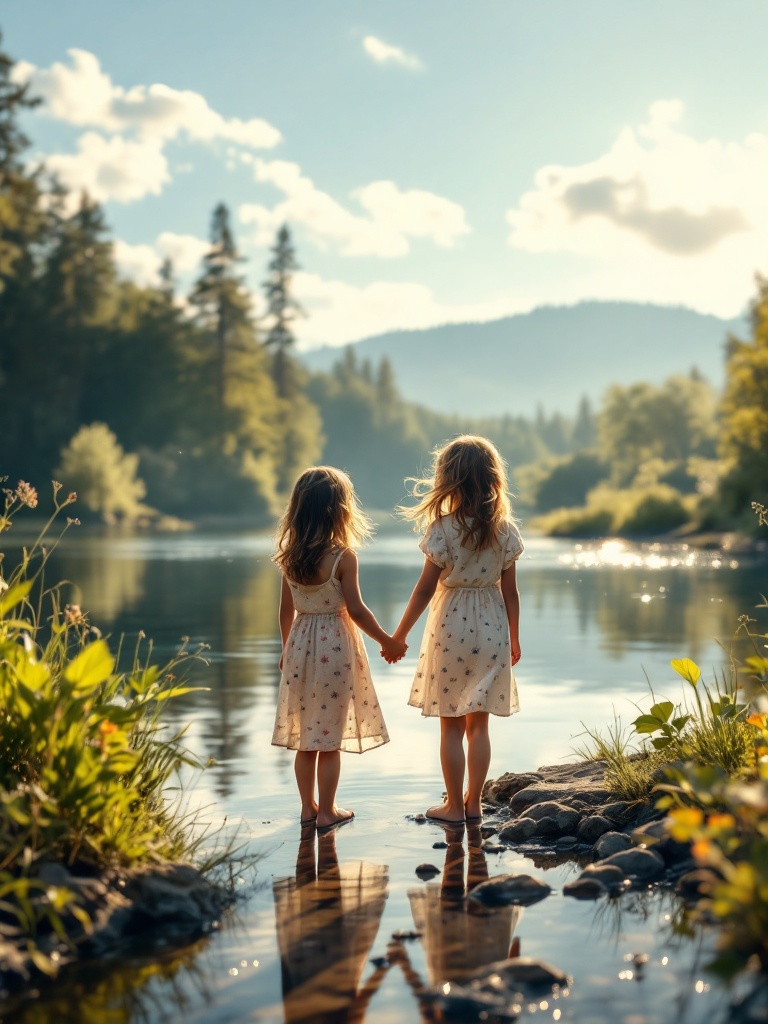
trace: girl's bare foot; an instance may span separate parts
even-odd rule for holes
[[[317,817],[318,809],[318,805],[314,802],[308,805],[302,804],[300,823],[303,825],[314,823]]]
[[[340,807],[334,804],[330,811],[318,810],[317,817],[317,829],[330,827],[352,819],[354,816],[354,812]]]
[[[426,817],[441,822],[452,824],[464,823],[464,808],[454,806],[447,802],[440,804],[430,808],[426,811]]]
[[[482,820],[482,811],[480,798],[479,800],[470,802],[468,793],[464,793],[464,810],[467,821],[478,822]]]

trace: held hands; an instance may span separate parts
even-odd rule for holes
[[[391,637],[381,645],[381,655],[388,664],[393,664],[402,659],[407,651],[408,647],[404,640],[401,640],[394,637]]]

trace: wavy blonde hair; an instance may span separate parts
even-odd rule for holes
[[[299,583],[309,583],[315,575],[320,561],[329,550],[356,546],[371,536],[373,529],[371,522],[362,510],[349,476],[339,469],[328,466],[316,466],[305,470],[295,482],[287,507],[278,524],[277,547],[273,560],[288,578]]]
[[[484,437],[473,435],[461,435],[434,450],[431,476],[423,479],[411,478],[413,496],[418,499],[415,506],[399,506],[397,510],[404,518],[415,522],[417,529],[425,531],[432,522],[450,514],[454,515],[462,535],[462,546],[484,550],[496,541],[501,524],[512,519],[506,464],[494,444]]]

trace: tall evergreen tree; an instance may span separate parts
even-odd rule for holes
[[[595,418],[589,398],[586,394],[581,396],[571,436],[573,448],[578,451],[592,447],[596,441],[596,425]]]
[[[288,226],[284,224],[278,231],[268,267],[269,274],[263,285],[267,302],[267,313],[265,318],[269,324],[265,339],[266,346],[273,350],[273,375],[278,393],[283,398],[289,398],[298,389],[295,370],[291,363],[290,354],[295,344],[295,336],[291,327],[297,316],[305,315],[303,309],[291,293],[291,278],[299,267]]]

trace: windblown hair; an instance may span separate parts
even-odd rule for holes
[[[372,534],[372,524],[361,508],[350,478],[341,470],[326,465],[307,469],[299,477],[294,485],[287,507],[278,525],[276,554],[272,558],[288,578],[299,583],[311,583],[321,560],[332,548],[346,548],[358,545]]]
[[[432,522],[450,514],[454,514],[462,536],[462,545],[476,550],[485,549],[496,541],[501,525],[512,518],[508,489],[506,464],[494,444],[482,436],[462,435],[434,450],[432,473],[430,477],[422,479],[411,478],[413,496],[418,499],[415,506],[399,506],[398,511],[404,518],[415,522],[418,529],[424,531]]]

